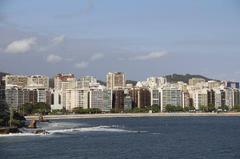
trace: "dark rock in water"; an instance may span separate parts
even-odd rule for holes
[[[37,128],[36,123],[37,125],[37,122],[34,118],[28,126],[28,128]]]
[[[32,133],[37,134],[50,134],[45,130],[36,130]]]
[[[6,127],[8,128],[0,128],[0,134],[4,134],[15,133],[21,133],[21,131],[17,128],[12,128]]]

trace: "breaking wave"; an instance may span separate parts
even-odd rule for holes
[[[51,130],[47,131],[51,134],[58,133],[62,133],[77,132],[126,132],[131,133],[129,132],[134,132],[136,131],[132,131],[123,129],[114,128],[109,126],[97,126],[95,127],[89,127],[75,128],[65,129]]]
[[[41,134],[27,133],[11,133],[9,134],[1,134],[0,137],[18,137],[31,136],[46,136],[46,134]]]
[[[128,130],[115,125],[111,126],[96,126],[92,127],[88,126],[80,127],[79,125],[75,124],[71,124],[54,123],[50,123],[47,127],[46,125],[38,129],[43,129],[47,131],[47,134],[36,134],[32,132],[28,131],[26,131],[23,133],[17,133],[0,135],[0,137],[9,137],[28,136],[47,136],[57,134],[71,134],[85,132],[104,132],[123,133],[142,133],[139,131]]]

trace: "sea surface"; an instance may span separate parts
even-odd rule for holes
[[[91,159],[141,159],[188,158],[192,159],[196,158],[203,159],[240,159],[240,117],[141,117],[137,118],[114,118],[59,120],[53,120],[49,123],[42,123],[38,126],[49,131],[49,135],[36,135],[29,133],[6,135],[0,136],[0,159],[66,159],[70,158]]]

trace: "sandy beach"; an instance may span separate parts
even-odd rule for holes
[[[56,119],[72,119],[89,118],[107,118],[132,117],[173,117],[180,116],[178,117],[197,116],[195,117],[200,116],[198,117],[205,116],[240,116],[240,113],[233,112],[230,112],[226,113],[120,113],[116,114],[111,113],[101,114],[80,114],[62,115],[48,115],[44,116],[44,119],[49,119],[47,120]],[[28,120],[34,119],[38,119],[38,116],[26,116],[24,117]]]

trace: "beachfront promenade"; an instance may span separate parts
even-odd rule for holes
[[[240,118],[240,113],[234,112],[228,112],[226,113],[115,113],[97,114],[80,114],[62,115],[48,115],[44,116],[44,119],[49,119],[47,120],[56,119],[72,119],[89,118],[105,118],[124,117],[171,117],[180,116],[180,117],[197,116],[201,117],[202,116],[239,116]],[[38,116],[26,116],[24,117],[28,120],[34,119],[38,119]]]

